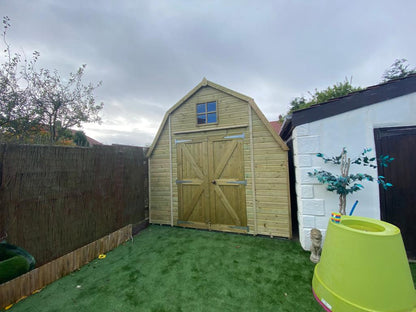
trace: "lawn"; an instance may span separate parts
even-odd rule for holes
[[[315,301],[311,292],[311,282],[314,265],[309,260],[309,253],[302,250],[298,242],[260,237],[157,226],[151,226],[129,241],[109,253],[104,260],[97,259],[73,273],[53,283],[40,292],[14,305],[9,311],[15,312],[24,311],[38,312],[59,311],[118,312],[139,311],[313,311],[323,311]]]
[[[323,311],[313,298],[311,291],[311,282],[314,266],[309,260],[309,253],[302,250],[299,243],[292,241],[179,228],[151,226],[128,242],[107,254],[105,259],[93,261],[79,270],[53,283],[40,292],[14,305],[9,311],[16,312],[23,311],[40,312],[63,311],[112,312],[145,311],[317,311]],[[416,283],[416,263],[411,263],[411,270]]]

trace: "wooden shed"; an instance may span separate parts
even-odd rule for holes
[[[204,79],[198,85],[167,111],[153,143],[147,153],[149,168],[149,209],[150,223],[224,231],[285,237],[291,238],[291,224],[288,168],[288,148],[271,126],[252,98],[231,90]]]

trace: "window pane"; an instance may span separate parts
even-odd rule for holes
[[[198,115],[197,118],[197,124],[205,124],[206,122],[206,115],[204,114],[202,115]]]
[[[210,123],[214,123],[217,122],[217,114],[215,113],[211,113],[207,114],[208,116],[208,121],[206,122]]]
[[[205,103],[201,104],[197,104],[197,114],[206,112],[206,107]]]
[[[207,103],[207,112],[215,112],[216,110],[216,102],[211,102]]]

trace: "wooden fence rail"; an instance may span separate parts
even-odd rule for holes
[[[86,245],[33,270],[14,279],[0,285],[0,309],[1,309],[17,301],[22,298],[30,295],[35,291],[39,290],[58,279],[76,270],[99,256],[99,254],[105,253],[115,248],[132,237],[132,226],[128,225],[100,239]]]

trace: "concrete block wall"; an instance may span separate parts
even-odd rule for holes
[[[313,157],[320,152],[320,136],[310,132],[310,124],[305,124],[295,128],[292,135],[295,139],[293,143],[294,160],[295,168],[297,201],[298,211],[299,235],[301,244],[305,250],[310,248],[310,230],[313,228],[319,228],[324,236],[326,230],[326,223],[323,219],[328,220],[325,217],[326,212],[325,207],[325,200],[322,198],[316,198],[315,193],[315,186],[320,184],[317,180],[309,176],[308,173],[321,168],[313,166]],[[325,226],[318,227],[324,223]]]

